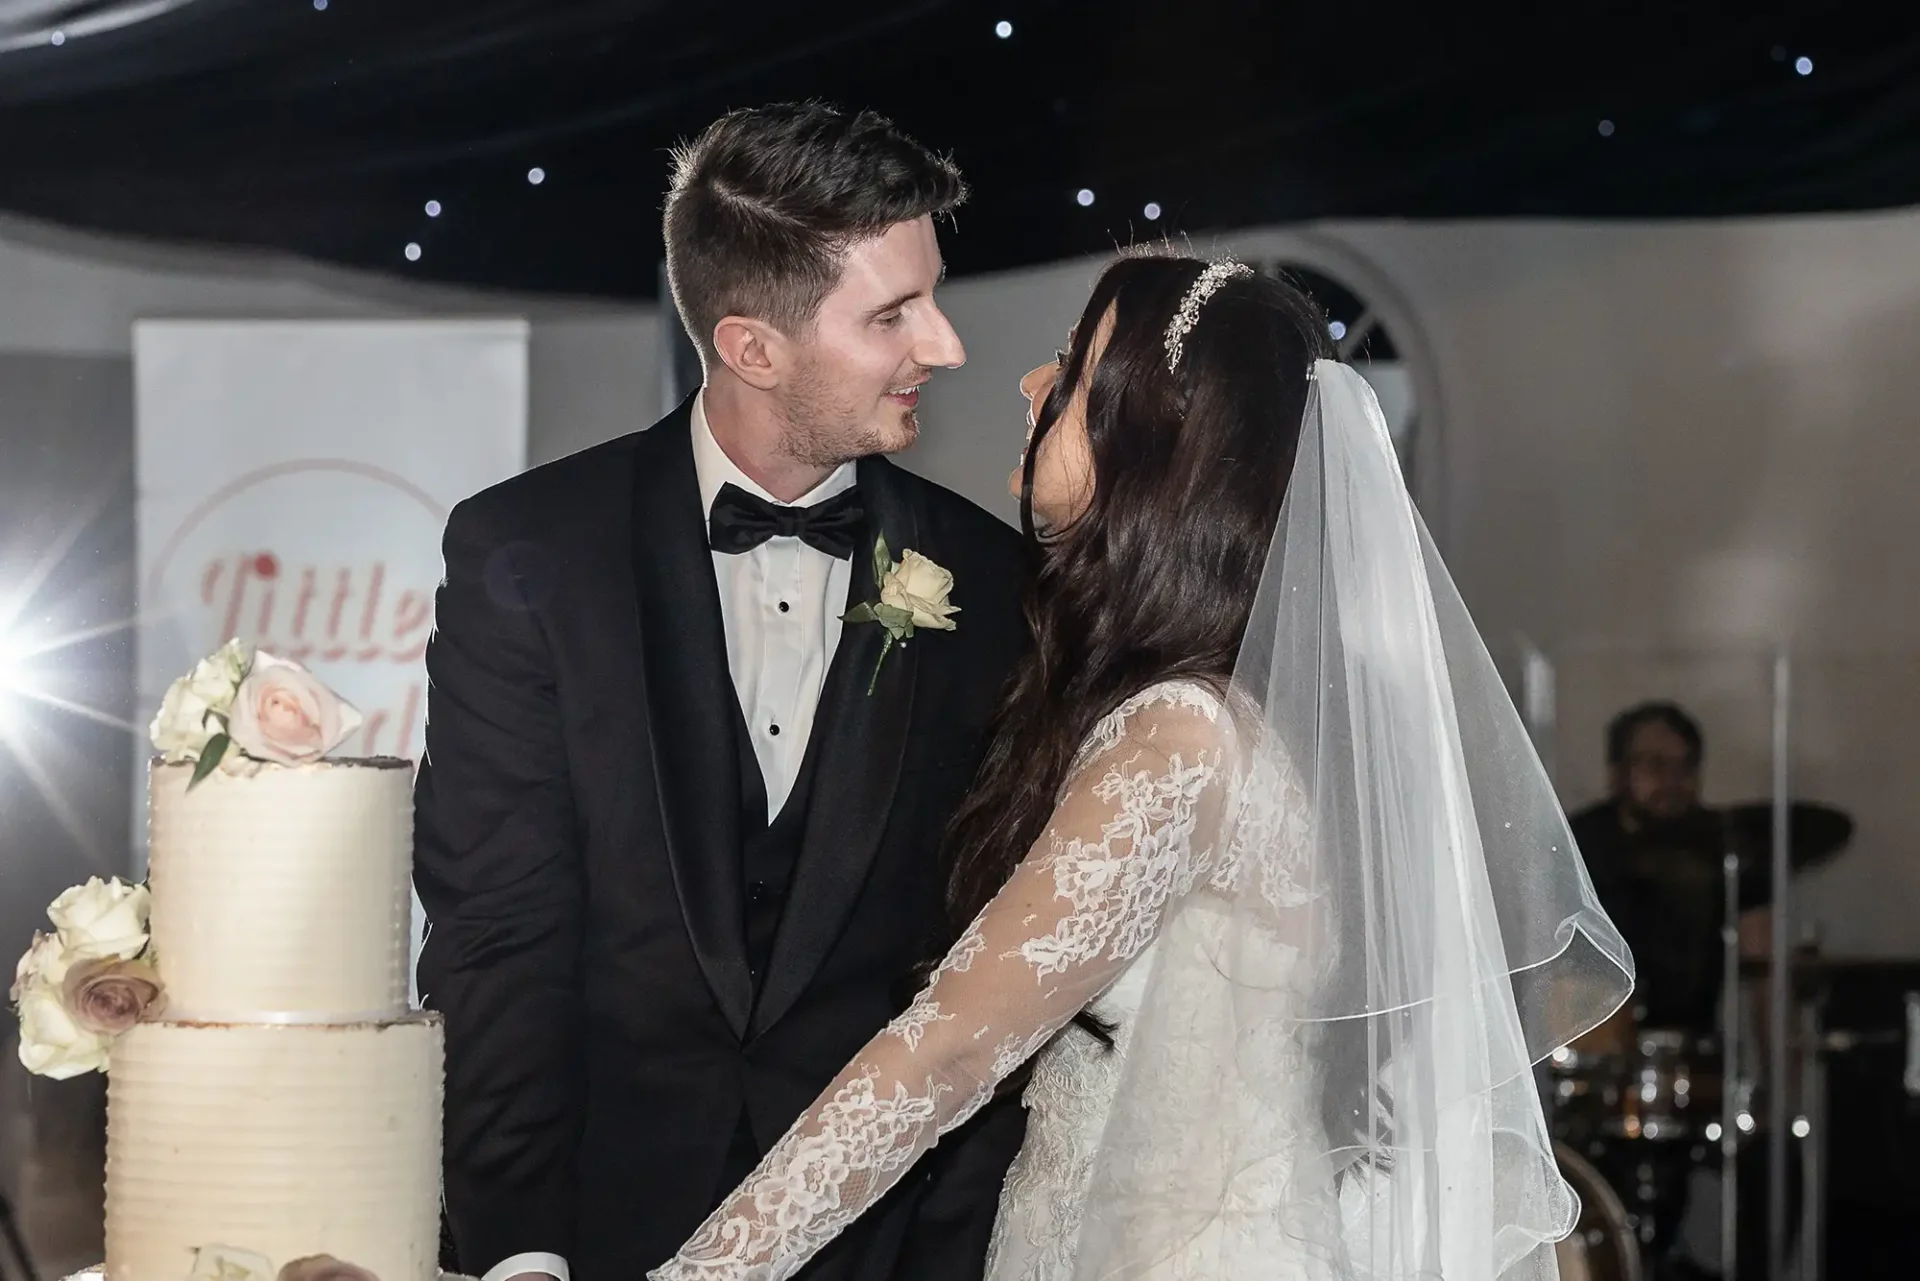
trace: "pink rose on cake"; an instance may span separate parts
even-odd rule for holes
[[[270,1259],[256,1252],[218,1244],[200,1246],[196,1251],[193,1264],[187,1275],[187,1281],[274,1281],[275,1270]]]
[[[360,727],[360,713],[299,663],[263,652],[254,655],[253,664],[234,699],[226,724],[234,746],[253,758],[282,765],[301,765],[324,757]]]
[[[86,1030],[108,1036],[122,1034],[149,1013],[157,1014],[165,1007],[162,987],[153,966],[141,961],[113,960],[86,960],[72,966],[62,984],[62,1000],[76,1023]]]
[[[298,662],[253,649],[233,640],[171,686],[149,732],[155,746],[169,763],[191,762],[196,766],[188,787],[196,786],[217,768],[232,775],[251,776],[265,763],[293,766],[317,761],[340,745],[364,723],[360,713]]]
[[[379,1281],[378,1277],[367,1269],[323,1254],[294,1260],[281,1267],[276,1281]]]

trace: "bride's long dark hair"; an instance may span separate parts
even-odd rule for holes
[[[1227,688],[1291,476],[1313,360],[1331,355],[1325,314],[1308,295],[1284,280],[1255,274],[1227,280],[1200,311],[1176,374],[1169,370],[1164,337],[1176,310],[1207,264],[1191,257],[1126,256],[1106,269],[1095,286],[1053,389],[1038,414],[1026,464],[1022,524],[1038,568],[1025,605],[1035,647],[1002,700],[974,789],[948,829],[949,919],[956,936],[1004,884],[1045,828],[1074,755],[1091,726],[1126,698],[1166,678],[1192,678]],[[1030,496],[1039,447],[1085,379],[1086,425],[1095,477],[1090,506],[1069,528],[1042,534],[1035,525]],[[1113,330],[1098,361],[1088,368],[1097,329],[1111,311]],[[1105,1030],[1085,1013],[1077,1021],[1104,1039]]]

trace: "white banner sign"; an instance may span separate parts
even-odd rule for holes
[[[365,714],[365,726],[338,754],[420,757],[426,704],[423,656],[442,567],[438,540],[452,503],[525,468],[527,433],[527,325],[520,320],[452,321],[245,322],[139,321],[135,326],[139,570],[138,707],[143,717],[158,707],[169,683],[231,636],[305,664]],[[144,769],[136,774],[137,865],[144,868]]]

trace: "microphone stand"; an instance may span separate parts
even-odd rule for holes
[[[1722,1073],[1720,1213],[1721,1281],[1736,1281],[1738,1274],[1738,1188],[1739,1116],[1742,1093],[1740,946],[1738,924],[1741,884],[1741,859],[1725,811],[1720,811],[1723,830],[1724,907],[1722,928],[1723,976],[1721,1008]]]
[[[1794,982],[1791,951],[1791,818],[1789,796],[1789,716],[1791,697],[1791,658],[1783,651],[1775,661],[1773,685],[1773,734],[1772,955],[1768,1038],[1770,1087],[1769,1092],[1768,1247],[1767,1276],[1773,1281],[1784,1281],[1787,1258],[1788,1167],[1790,1143],[1788,1097],[1790,1000]]]

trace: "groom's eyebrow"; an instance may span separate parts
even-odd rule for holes
[[[879,306],[871,309],[867,314],[869,319],[873,319],[900,308],[918,298],[930,296],[931,291],[916,289],[893,298]],[[944,282],[947,271],[946,265],[943,260],[936,283]]]
[[[912,300],[922,296],[924,291],[917,290],[891,299],[869,310],[867,314],[869,319],[875,318],[899,309]]]

